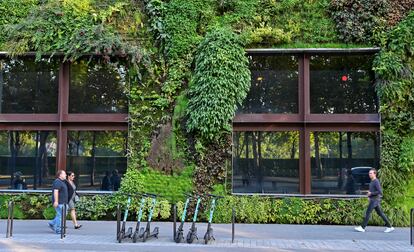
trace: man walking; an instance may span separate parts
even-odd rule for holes
[[[372,168],[369,172],[369,176],[371,180],[370,184],[369,185],[369,191],[367,195],[369,199],[369,203],[364,220],[362,226],[356,227],[355,230],[359,232],[365,232],[365,229],[367,225],[371,214],[374,209],[380,217],[384,220],[385,224],[387,227],[384,232],[387,233],[392,232],[394,229],[391,225],[388,219],[383,212],[380,206],[380,203],[382,195],[382,191],[380,183],[376,176],[377,176],[377,172],[376,169]]]
[[[68,189],[65,182],[66,178],[66,172],[63,170],[59,170],[56,175],[57,178],[55,180],[52,185],[52,202],[54,209],[55,207],[56,214],[55,218],[49,222],[49,226],[52,230],[58,234],[62,232],[61,222],[62,218],[62,210],[64,205],[69,203],[68,202]]]

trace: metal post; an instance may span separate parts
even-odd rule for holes
[[[66,228],[67,212],[67,204],[64,204],[64,210],[63,221],[64,219],[63,226],[63,236],[66,237]]]
[[[173,206],[173,240],[175,239],[176,235],[176,230],[177,214],[177,207],[175,203]]]
[[[235,210],[236,209],[232,208],[232,243],[234,243],[235,229]]]
[[[9,201],[8,204],[8,216],[7,223],[6,234],[6,238],[9,238],[10,231],[10,227],[11,211],[11,201]]]
[[[410,244],[413,245],[413,220],[414,208],[411,208],[410,213]]]
[[[13,229],[14,213],[14,203],[15,202],[11,201],[11,216],[10,231],[10,237],[14,236],[13,235]]]
[[[120,206],[118,203],[117,208],[116,214],[117,218],[117,226],[116,235],[116,239],[118,239],[118,235],[120,231],[120,227],[121,215]]]
[[[64,220],[65,213],[64,210],[65,212],[65,207],[63,206],[61,210],[61,223],[60,227],[61,227],[60,233],[61,235],[61,239],[65,238],[64,237],[64,230],[63,232]]]

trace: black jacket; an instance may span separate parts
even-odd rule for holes
[[[73,189],[73,188],[69,182],[70,181],[65,180],[66,186],[67,184],[68,194],[68,203],[72,198],[72,197],[75,192]]]

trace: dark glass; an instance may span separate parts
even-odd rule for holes
[[[35,132],[21,131],[0,131],[0,188],[25,189],[39,189],[50,189],[52,183],[55,177],[56,169],[56,150],[57,146],[56,133],[51,131],[39,131]]]
[[[112,175],[116,172],[119,176],[119,180],[126,171],[127,167],[127,160],[126,156],[127,144],[127,132],[119,131],[68,131],[68,137],[67,160],[67,171],[73,171],[76,175],[77,179],[74,181],[79,189],[94,189],[103,190],[114,189],[113,187],[109,188],[103,188],[102,186],[106,173],[108,173],[110,178],[115,179],[117,175]]]
[[[274,55],[250,55],[251,87],[249,92],[241,107],[236,113],[298,113],[298,61],[297,56],[291,55],[284,56]]]
[[[299,132],[233,132],[233,192],[236,193],[299,193]]]
[[[379,168],[379,134],[374,132],[313,132],[311,135],[311,172],[312,176],[311,191],[314,194],[366,194],[370,180],[368,174],[370,168]]]
[[[310,99],[311,113],[320,114],[351,113],[357,114],[362,113],[378,113],[374,82],[374,73],[372,70],[373,55],[313,55],[310,60]]]
[[[128,113],[128,107],[126,71],[125,65],[119,64],[107,64],[94,61],[89,62],[84,60],[80,60],[71,64],[70,79],[69,109],[69,113]]]
[[[23,59],[0,59],[0,113],[57,113],[58,93],[58,83],[59,61],[55,60],[42,60],[38,62],[31,58]]]

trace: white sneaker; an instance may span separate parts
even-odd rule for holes
[[[355,227],[354,229],[359,232],[365,232],[365,229],[361,227],[363,226],[357,226],[359,227]]]
[[[395,230],[393,227],[388,227],[390,228],[387,227],[384,232],[387,233],[389,233]]]

